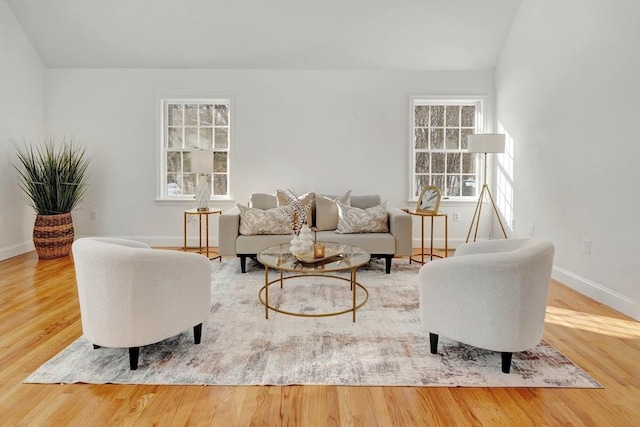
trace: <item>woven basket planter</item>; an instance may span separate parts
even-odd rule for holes
[[[74,238],[74,229],[71,213],[65,213],[54,215],[37,215],[36,218],[33,231],[33,239],[36,251],[40,259],[51,259],[64,257],[69,255]]]

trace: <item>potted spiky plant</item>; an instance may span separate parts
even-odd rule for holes
[[[40,259],[60,258],[69,255],[74,238],[74,230],[71,212],[85,197],[87,193],[88,168],[90,160],[86,155],[86,148],[80,146],[71,138],[63,138],[58,147],[54,137],[50,136],[34,147],[32,143],[24,141],[20,144],[12,140],[19,162],[12,164],[18,173],[19,185],[36,214],[33,235],[34,245]]]

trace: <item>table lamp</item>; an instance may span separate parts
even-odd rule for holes
[[[211,151],[199,150],[191,151],[191,170],[198,174],[197,181],[196,192],[195,197],[198,211],[208,211],[211,191],[207,178],[213,173],[213,154]]]
[[[505,239],[507,236],[497,208],[487,184],[487,153],[503,153],[505,149],[505,134],[490,134],[472,134],[467,136],[468,153],[483,153],[484,168],[482,189],[480,193],[478,201],[470,227],[467,235],[466,242],[469,242],[472,231],[475,228],[473,241],[476,241],[479,225],[483,201],[485,193],[489,198]]]

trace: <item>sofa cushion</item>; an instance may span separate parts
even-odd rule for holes
[[[338,214],[338,222],[336,232],[341,234],[360,233],[385,233],[389,231],[387,216],[386,202],[376,206],[365,209],[362,209],[337,202]]]
[[[315,201],[316,210],[315,221],[315,226],[319,231],[334,230],[337,228],[338,220],[338,208],[336,203],[339,202],[348,206],[350,205],[350,199],[351,189],[344,194],[336,198],[329,197],[316,194]]]
[[[295,193],[283,190],[276,190],[277,206],[288,206],[292,203],[294,196],[300,203],[305,213],[304,221],[310,226],[313,224],[313,213],[312,215],[314,204],[315,194],[311,192],[298,196]]]
[[[263,193],[251,193],[249,201],[249,207],[265,210],[271,209],[277,207],[277,200],[275,194]]]
[[[291,234],[293,230],[290,208],[285,206],[265,210],[238,205],[240,212],[240,216],[239,233],[243,235],[278,234]]]

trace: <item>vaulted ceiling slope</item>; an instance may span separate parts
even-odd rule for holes
[[[226,69],[379,69],[402,70],[461,70],[494,68],[519,6],[520,0],[214,0],[6,0],[48,68],[203,68]]]

